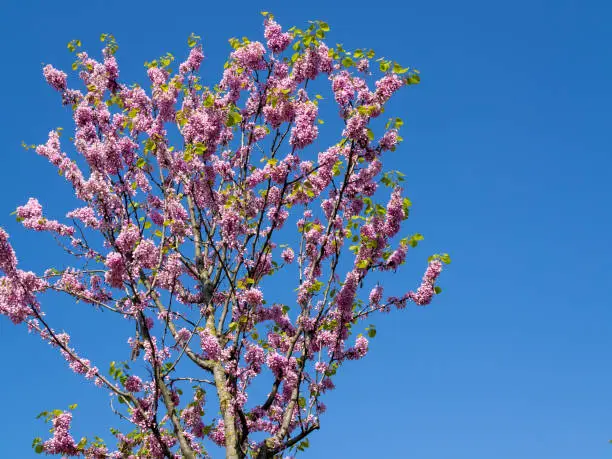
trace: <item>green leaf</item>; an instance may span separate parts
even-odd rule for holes
[[[367,260],[362,260],[358,262],[356,266],[360,269],[364,269],[368,267],[369,261]]]
[[[198,39],[199,39],[202,37],[195,35],[193,32],[189,35],[187,43],[190,48],[194,47],[197,43]]]
[[[442,292],[442,288],[438,286],[436,286],[435,285],[434,290],[436,294],[440,294]]]
[[[37,444],[34,449],[37,454],[41,454],[43,451],[43,445],[41,444]]]
[[[374,137],[374,132],[369,128],[367,128],[367,135],[369,140],[372,141],[373,141],[375,136]]]
[[[348,68],[354,65],[354,61],[351,58],[347,56],[341,61],[343,66]]]
[[[414,74],[410,76],[405,80],[407,85],[419,84],[420,82],[420,77],[418,74]]]
[[[410,246],[414,248],[417,247],[419,241],[425,240],[424,239],[424,238],[421,234],[417,233],[415,234],[409,238],[408,243]]]
[[[311,287],[307,290],[311,293],[315,293],[320,291],[324,284],[320,281],[315,281]]]
[[[320,22],[319,25],[320,29],[326,32],[328,32],[330,29],[329,25],[325,22]]]
[[[239,112],[232,111],[228,114],[227,125],[229,127],[234,126],[242,121],[242,117]]]

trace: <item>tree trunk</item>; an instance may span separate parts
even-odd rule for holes
[[[217,364],[213,371],[222,415],[224,420],[226,452],[226,459],[244,459],[244,454],[239,448],[235,422],[235,417],[232,412],[231,405],[231,396],[227,390],[227,381],[224,370],[221,364]]]

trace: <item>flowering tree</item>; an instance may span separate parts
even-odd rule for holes
[[[207,441],[224,447],[227,458],[271,458],[309,446],[307,436],[320,427],[324,393],[334,388],[333,377],[344,362],[364,357],[369,343],[359,330],[373,338],[376,329],[360,325],[365,318],[413,303],[426,306],[440,289],[434,285],[448,254],[431,256],[419,289],[394,296],[383,296],[383,272],[397,270],[404,262],[408,247],[418,245],[419,233],[399,240],[400,225],[408,216],[410,201],[402,196],[402,173],[383,172],[382,157],[398,145],[401,119],[391,118],[377,138],[372,128],[395,91],[419,81],[418,73],[381,58],[372,72],[374,51],[328,48],[323,41],[330,27],[317,20],[306,29],[285,31],[265,12],[265,43],[235,39],[220,82],[212,88],[202,86],[198,71],[204,56],[197,35],[189,37],[190,54],[174,73],[170,67],[174,59],[170,54],[146,64],[151,90],[121,83],[115,55],[118,47],[113,37],[107,34],[101,62],[78,50],[79,40],[67,45],[77,55],[73,68],[85,85],[83,90],[69,89],[66,74],[47,64],[43,76],[74,112],[74,160],[61,150],[59,130],[50,132],[47,142],[35,148],[65,177],[84,206],[68,211],[66,224],[47,217],[34,197],[15,211],[25,228],[52,233],[74,260],[74,266],[38,274],[20,269],[6,232],[0,228],[0,312],[16,324],[23,324],[63,355],[72,370],[112,393],[121,428],[110,430],[116,439],[108,446],[101,438],[74,440],[70,432],[71,410],[41,413],[52,425],[52,438],[34,440],[35,451],[66,456],[104,457],[207,457]],[[59,292],[134,324],[124,362],[113,362],[105,372],[74,348],[68,333],[54,329],[45,316],[41,295],[46,292]],[[311,93],[328,80],[342,127],[332,146],[317,145],[320,96]],[[140,375],[129,366],[128,358],[145,362]],[[263,394],[251,389],[255,381],[269,386]],[[356,294],[364,285],[371,291],[363,300]]]

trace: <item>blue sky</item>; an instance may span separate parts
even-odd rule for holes
[[[142,63],[169,51],[182,57],[189,32],[201,34],[207,59],[203,67],[206,77],[219,78],[231,35],[262,39],[262,10],[272,11],[283,26],[300,25],[313,18],[327,21],[331,27],[330,41],[350,48],[367,47],[422,71],[422,84],[399,95],[388,109],[405,120],[403,145],[388,159],[388,166],[407,173],[407,193],[414,203],[408,226],[426,238],[392,282],[417,286],[428,253],[447,251],[454,261],[440,279],[444,291],[429,308],[412,308],[377,320],[378,333],[365,360],[347,365],[336,380],[337,390],[329,395],[322,430],[312,435],[309,456],[318,458],[513,459],[593,459],[610,457],[612,432],[612,303],[608,292],[612,270],[612,220],[610,213],[612,171],[610,126],[612,51],[612,5],[604,1],[435,1],[219,2],[44,2],[4,1],[0,13],[0,42],[3,46],[1,131],[2,141],[0,224],[11,233],[22,266],[37,270],[53,263],[54,244],[47,238],[20,230],[9,213],[33,195],[60,217],[70,190],[43,160],[19,145],[44,141],[48,129],[67,124],[68,115],[41,77],[41,62],[70,68],[66,43],[75,37],[97,53],[100,32],[113,32],[120,45],[118,57],[126,81],[145,79]],[[79,404],[74,418],[78,434],[105,434],[115,420],[107,408],[106,395],[69,372],[50,348],[5,320],[0,320],[0,404],[5,408],[0,435],[0,457],[34,458],[29,442],[48,428],[34,417],[39,411]],[[75,330],[73,338],[102,359],[112,359],[116,333],[106,315],[88,315],[73,304],[52,304],[60,326]]]

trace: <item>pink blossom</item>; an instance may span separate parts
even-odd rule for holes
[[[48,231],[57,233],[63,236],[73,236],[75,229],[69,226],[61,224],[54,220],[49,220],[42,216],[42,207],[35,198],[30,198],[25,206],[19,206],[16,211],[16,215],[21,221],[24,227],[38,231]]]
[[[285,50],[292,40],[292,35],[288,33],[283,33],[281,26],[272,19],[267,19],[265,22],[265,28],[264,35],[267,41],[267,45],[270,50],[274,53],[279,53]]]
[[[60,454],[68,456],[75,456],[80,455],[75,442],[69,431],[70,429],[72,418],[72,414],[68,412],[64,412],[54,418],[52,422],[53,426],[53,437],[45,442],[43,444],[44,451],[48,454]]]
[[[383,289],[382,286],[378,285],[372,289],[369,295],[369,300],[370,304],[374,305],[378,305],[380,302],[382,298],[383,293]]]
[[[292,129],[289,143],[297,149],[301,149],[312,143],[316,138],[318,134],[318,127],[314,124],[318,114],[317,106],[308,101],[308,102],[299,103],[296,107],[295,112],[295,127]]]
[[[356,65],[357,70],[361,72],[367,72],[369,69],[369,60],[364,58],[358,61]]]
[[[122,256],[116,252],[112,252],[107,255],[106,260],[106,265],[109,269],[105,274],[105,281],[109,283],[112,287],[119,288],[123,288],[123,282],[126,277],[125,269],[125,265]]]
[[[383,77],[375,83],[376,87],[376,94],[381,102],[386,102],[392,95],[395,92],[403,86],[404,84],[400,77],[396,74],[388,74]]]
[[[399,248],[394,251],[386,261],[386,268],[391,269],[397,269],[397,267],[403,263],[406,257],[407,249],[407,244],[401,244]]]
[[[254,345],[250,345],[247,349],[245,356],[245,361],[250,364],[251,368],[256,372],[259,373],[263,364],[265,360],[265,355],[263,349],[259,346]]]
[[[247,304],[251,306],[260,306],[263,302],[263,294],[259,288],[249,288],[243,292],[242,297]]]
[[[332,80],[332,89],[334,93],[335,99],[340,105],[345,105],[349,103],[354,97],[354,90],[349,73],[346,70],[340,73],[335,75]]]
[[[265,49],[263,45],[259,42],[251,42],[236,50],[230,56],[242,67],[249,70],[261,70],[266,68],[266,63],[264,59]]]
[[[149,239],[143,239],[138,245],[134,251],[133,255],[135,260],[144,268],[154,268],[159,261],[159,252],[153,241]]]
[[[289,363],[287,359],[283,356],[275,352],[271,352],[273,353],[269,353],[266,359],[266,364],[277,378],[281,378],[286,371]]]
[[[359,359],[363,357],[367,354],[368,348],[368,340],[364,337],[360,335],[357,338],[354,346],[346,352],[347,359],[354,360]]]
[[[291,248],[287,248],[282,252],[281,256],[284,262],[288,264],[291,264],[294,260],[294,253],[292,249]]]
[[[201,343],[201,347],[203,351],[205,357],[212,360],[218,360],[221,353],[221,349],[218,341],[207,329],[199,333]]]
[[[209,436],[213,442],[220,446],[225,446],[225,433],[224,422],[221,418],[218,422],[215,428],[213,428],[209,434]]]
[[[147,72],[150,79],[153,84],[159,86],[164,84],[167,80],[168,76],[168,72],[162,68],[156,67],[150,67]]]
[[[179,69],[181,73],[186,73],[189,71],[198,71],[202,61],[203,61],[204,57],[201,46],[196,46],[191,49],[188,59],[185,62],[181,64]]]
[[[17,259],[14,251],[12,247],[8,241],[9,236],[7,232],[2,228],[0,228],[0,269],[6,274],[10,276],[14,276],[16,272]]]
[[[46,80],[49,85],[58,91],[62,91],[66,89],[67,75],[62,71],[55,69],[52,65],[48,64],[43,69],[43,73]]]
[[[430,262],[422,280],[421,286],[417,290],[417,292],[409,292],[406,296],[407,298],[413,300],[418,305],[426,305],[430,303],[435,293],[434,286],[436,280],[442,270],[442,263],[436,259]]]
[[[402,189],[397,186],[392,193],[391,198],[387,206],[387,210],[386,217],[383,229],[386,236],[391,237],[395,236],[399,231],[401,222],[406,218],[403,205],[403,199],[401,195]]]
[[[94,210],[90,207],[82,207],[74,210],[67,213],[67,217],[79,220],[87,226],[94,229],[99,228],[100,223],[95,214]]]
[[[134,375],[130,375],[126,380],[124,384],[125,389],[129,392],[135,393],[141,391],[143,387],[142,381],[139,377]]]
[[[303,56],[295,62],[294,69],[295,78],[298,83],[303,81],[306,79],[315,79],[319,73],[329,73],[332,69],[332,60],[329,55],[329,50],[326,45],[322,44],[314,48],[312,47],[308,48]]]
[[[119,249],[124,253],[128,253],[132,251],[136,243],[140,238],[140,234],[139,230],[137,226],[133,224],[128,224],[123,226],[120,233],[116,239],[116,244]]]
[[[398,141],[398,137],[397,130],[391,129],[386,132],[383,136],[379,142],[379,147],[380,145],[381,150],[394,150],[396,145]]]

